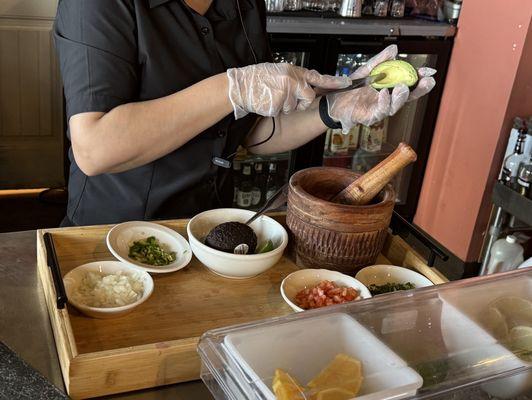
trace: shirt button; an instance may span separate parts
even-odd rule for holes
[[[204,26],[203,28],[202,26],[200,30],[203,35],[207,35],[210,31],[210,29],[209,28]]]
[[[210,179],[209,177],[207,181],[209,185],[210,183],[211,185],[214,184],[215,180],[215,179],[214,177],[210,177]]]
[[[226,133],[223,129],[219,129],[217,135],[218,133],[218,137],[220,138],[223,138],[226,134]]]

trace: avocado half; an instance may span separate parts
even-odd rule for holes
[[[238,222],[227,222],[216,226],[210,231],[205,240],[206,245],[217,250],[230,253],[234,253],[234,249],[241,244],[246,244],[249,246],[249,250],[248,254],[252,254],[255,252],[257,244],[257,237],[252,228],[245,224]]]
[[[386,77],[378,81],[374,82],[371,86],[376,89],[392,88],[399,84],[405,84],[410,87],[416,84],[418,80],[418,75],[416,69],[408,62],[401,60],[389,60],[391,61],[386,61],[378,65],[370,72],[370,77],[381,73],[385,73]]]

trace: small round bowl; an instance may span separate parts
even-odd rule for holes
[[[258,245],[268,240],[273,240],[274,250],[260,254],[250,254],[242,255],[223,252],[212,248],[204,244],[204,240],[210,230],[221,223],[233,221],[244,223],[253,215],[253,211],[238,209],[226,208],[206,211],[197,215],[188,222],[187,229],[189,243],[194,254],[208,269],[217,274],[227,278],[240,279],[253,277],[269,269],[279,261],[288,242],[288,236],[286,230],[275,220],[267,216],[262,215],[249,225],[256,232]]]
[[[324,269],[303,269],[290,274],[282,281],[280,289],[282,297],[289,306],[296,312],[306,311],[295,304],[295,298],[297,293],[306,288],[315,286],[325,279],[334,282],[337,286],[354,287],[360,294],[360,298],[364,299],[372,297],[368,289],[358,280],[342,273]]]
[[[386,283],[401,283],[403,284],[409,282],[414,284],[415,288],[425,287],[434,285],[428,278],[412,270],[402,267],[387,265],[374,265],[363,268],[354,276],[367,287],[373,284],[378,285],[382,285]]]
[[[189,244],[184,237],[175,231],[169,228],[159,224],[145,221],[131,221],[115,225],[108,233],[106,239],[107,246],[110,251],[119,261],[131,265],[141,268],[151,273],[167,273],[176,271],[185,267],[191,261],[192,253]],[[168,265],[160,266],[156,266],[142,263],[129,257],[129,249],[132,243],[141,239],[145,239],[150,236],[154,236],[160,243],[165,245],[169,250],[176,253],[176,260]]]
[[[113,318],[125,315],[144,302],[151,296],[154,288],[154,282],[150,275],[145,271],[139,268],[117,261],[98,261],[81,265],[68,272],[63,279],[65,288],[69,302],[80,311],[86,315],[95,318]],[[124,306],[116,307],[92,307],[78,302],[73,299],[72,293],[76,289],[87,272],[98,272],[106,274],[114,274],[120,271],[125,274],[138,273],[143,281],[143,293],[141,298],[135,302]]]

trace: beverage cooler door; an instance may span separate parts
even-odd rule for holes
[[[232,164],[232,169],[234,184],[234,196],[233,207],[255,210],[261,207],[280,187],[286,183],[294,168],[295,158],[295,152],[289,152],[270,155],[253,155],[241,146]],[[319,53],[325,46],[319,45],[318,40],[297,36],[292,37],[271,35],[272,54],[274,62],[284,62],[309,68],[317,68],[314,60],[323,60]]]
[[[412,218],[415,212],[431,142],[450,52],[451,42],[436,40],[412,41],[396,41],[399,48],[398,58],[407,61],[417,68],[422,67],[434,67],[439,71],[435,77],[437,83],[435,88],[429,95],[405,105],[397,114],[369,127],[357,125],[346,136],[339,130],[329,130],[316,142],[317,147],[323,145],[322,165],[348,168],[361,173],[368,171],[392,152],[401,141],[409,144],[416,152],[418,156],[416,163],[406,168],[394,178],[393,183],[397,196],[396,209],[407,218]],[[348,42],[340,39],[335,41],[331,47],[332,53],[329,57],[328,72],[338,75],[348,75],[389,44],[381,41]]]

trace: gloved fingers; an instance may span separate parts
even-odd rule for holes
[[[355,72],[350,75],[350,78],[353,79],[363,78],[369,75],[372,70],[378,65],[386,61],[395,59],[397,55],[398,51],[397,45],[390,45],[373,57],[368,60],[364,65],[358,68]]]
[[[391,96],[391,102],[390,111],[389,115],[394,115],[407,101],[409,97],[410,93],[409,88],[405,84],[401,84],[394,87]]]
[[[341,93],[339,94],[335,94],[327,95],[328,115],[334,120],[341,123],[342,128],[344,133],[357,123],[352,121],[352,111],[354,107],[354,103],[353,99],[352,94],[348,93]]]
[[[361,98],[354,112],[353,118],[363,125],[370,126],[380,121],[388,116],[390,108],[390,95],[388,90],[384,90],[378,91],[372,88],[372,92],[368,91],[364,94],[364,98]]]
[[[372,125],[382,120],[390,115],[391,103],[391,95],[387,89],[383,89],[378,92],[378,96],[377,105],[373,110],[370,121],[369,125]]]
[[[342,133],[345,134],[349,133],[350,129],[358,123],[351,117],[352,111],[350,110],[354,107],[350,106],[348,108],[344,109],[344,112],[336,118],[333,119],[337,120],[341,125]]]
[[[417,99],[429,93],[434,87],[436,83],[433,77],[424,77],[419,80],[419,81],[416,88],[411,91],[407,101],[412,101]]]
[[[420,77],[428,77],[432,76],[436,74],[437,70],[432,68],[426,67],[422,67],[417,70],[419,78]]]
[[[316,95],[313,89],[308,85],[305,85],[300,88],[299,89],[299,93],[297,94],[298,102],[296,108],[298,110],[305,110],[311,105],[314,100]]]
[[[352,128],[352,127],[356,125],[351,119],[347,119],[343,121],[341,121],[342,131],[343,135],[347,135]]]
[[[323,75],[314,70],[306,70],[304,77],[305,81],[310,85],[317,88],[328,89],[338,89],[346,87],[351,84],[351,80],[346,76],[339,76]]]

